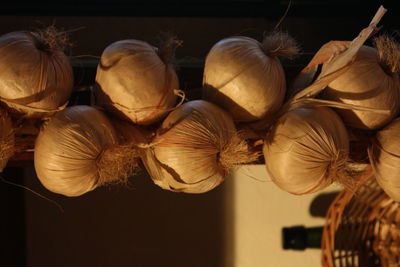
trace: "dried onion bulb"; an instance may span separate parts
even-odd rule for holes
[[[373,111],[357,110],[336,110],[341,116],[345,124],[355,128],[366,129],[377,129],[383,126],[392,120],[398,114],[400,107],[400,83],[398,73],[400,70],[400,45],[387,36],[383,35],[375,39],[375,43],[376,49],[368,46],[362,46],[358,52],[355,59],[346,72],[331,82],[322,95],[323,98],[349,104],[365,107],[391,111],[387,114],[379,114]]]
[[[289,111],[279,118],[279,119],[267,136],[264,144],[263,151],[267,170],[270,175],[272,180],[282,189],[290,193],[300,195],[315,192],[322,189],[330,184],[335,180],[340,179],[344,173],[349,151],[349,138],[345,127],[339,116],[333,111],[325,107],[301,107]],[[351,183],[351,181],[344,181],[340,180],[340,182]]]
[[[163,118],[175,104],[176,100],[176,96],[174,90],[178,89],[179,85],[177,76],[173,67],[170,63],[168,57],[161,54],[161,52],[168,53],[174,53],[174,43],[167,43],[168,49],[158,49],[142,41],[130,39],[126,40],[118,41],[108,46],[104,51],[97,69],[96,80],[97,85],[95,90],[97,103],[108,110],[113,112],[122,118],[128,119],[137,124],[144,125],[151,124]]]
[[[37,138],[35,145],[34,159],[35,169],[39,179],[46,188],[53,192],[69,196],[78,196],[90,191],[101,185],[119,182],[125,182],[134,172],[138,165],[139,151],[132,145],[119,145],[118,135],[110,121],[103,113],[96,109],[88,106],[73,106],[55,114],[42,128]]]
[[[248,122],[271,116],[278,111],[284,100],[286,89],[286,83],[284,71],[278,57],[291,57],[297,54],[299,50],[295,42],[289,35],[281,33],[275,33],[265,37],[262,43],[252,38],[240,36],[232,37],[224,39],[215,44],[209,52],[206,58],[203,80],[203,98],[216,104],[228,111],[233,117],[235,121],[241,121]]]
[[[400,128],[400,119],[396,119],[377,133],[374,141],[368,152],[370,161],[372,166],[378,183],[387,194],[394,200],[400,202]]]
[[[71,65],[68,58],[63,51],[67,43],[66,34],[57,32],[55,28],[52,26],[44,30],[35,32],[19,31],[21,32],[11,32],[0,37],[0,100],[13,110],[28,116],[35,117],[42,117],[50,115],[59,110],[65,107],[69,99],[73,86],[73,73]]]
[[[169,114],[162,124],[142,160],[155,184],[167,190],[190,193],[203,193],[211,190],[222,182],[235,165],[252,162],[258,158],[258,154],[250,151],[248,145],[238,134],[230,115],[214,104],[201,100],[195,100],[184,104]]]

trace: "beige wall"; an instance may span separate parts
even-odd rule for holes
[[[339,187],[334,185],[320,192],[301,196],[294,196],[279,189],[270,179],[264,165],[251,165],[242,167],[234,173],[232,178],[226,181],[226,185],[232,195],[227,195],[232,201],[228,202],[228,218],[231,218],[228,230],[231,234],[227,237],[231,245],[227,247],[228,251],[226,259],[226,266],[239,267],[262,267],[269,266],[290,267],[294,266],[303,267],[321,266],[321,249],[308,249],[304,251],[282,250],[281,231],[283,227],[289,227],[297,225],[302,225],[308,227],[324,225],[324,218],[311,216],[310,207],[317,196],[338,191]],[[327,203],[319,203],[323,205]]]

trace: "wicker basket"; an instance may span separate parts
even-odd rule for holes
[[[399,203],[394,201],[386,195],[376,182],[371,171],[364,179],[363,183],[356,192],[342,191],[332,203],[327,213],[326,222],[323,232],[321,245],[322,251],[322,265],[327,267],[340,266],[400,266],[400,211]]]

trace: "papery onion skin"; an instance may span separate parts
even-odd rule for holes
[[[157,53],[157,49],[145,42],[137,40],[129,39],[115,42],[108,46],[104,51],[97,69],[96,80],[97,85],[95,91],[97,104],[116,114],[120,117],[131,121],[140,125],[148,125],[156,122],[162,119],[173,107],[176,101],[174,90],[179,88],[179,83],[176,73],[171,64],[164,63]]]
[[[144,157],[143,161],[153,180],[158,186],[171,191],[190,193],[202,193],[210,191],[223,182],[233,165],[241,163],[243,159],[238,155],[244,155],[245,163],[254,159],[254,154],[247,151],[247,146],[242,147],[240,138],[236,139],[237,133],[231,116],[216,105],[202,100],[189,101],[168,115],[159,129]]]
[[[355,128],[368,130],[379,129],[391,121],[398,113],[400,109],[400,81],[397,73],[392,73],[384,68],[379,58],[378,51],[374,48],[366,46],[362,46],[357,54],[356,58],[347,71],[332,82],[329,85],[324,91],[322,95],[323,98],[354,105],[384,110],[389,110],[390,114],[381,114],[371,111],[349,110],[338,109],[337,111],[342,118],[345,124]]]
[[[344,167],[344,163],[347,161],[349,149],[349,138],[345,127],[339,116],[333,111],[325,107],[302,107],[290,111],[284,114],[278,121],[272,130],[268,133],[264,144],[263,151],[267,170],[273,182],[282,189],[290,193],[298,195],[311,193],[322,189],[331,184],[334,180],[337,173]]]
[[[209,52],[206,58],[203,79],[203,99],[213,102],[228,111],[233,117],[235,121],[246,122],[254,121],[273,116],[278,110],[282,104],[286,93],[286,80],[284,71],[280,62],[278,56],[291,58],[299,51],[293,39],[289,35],[281,33],[274,33],[265,37],[263,43],[251,38],[242,36],[236,36],[224,39],[216,43]]]
[[[67,56],[59,49],[51,49],[46,47],[35,32],[19,31],[21,32],[11,32],[0,37],[0,100],[6,104],[12,111],[17,112],[29,117],[43,117],[48,116],[63,108],[68,102],[74,83],[72,67]]]
[[[89,106],[73,106],[55,114],[40,131],[35,144],[34,160],[35,168],[38,177],[42,184],[50,191],[68,196],[78,196],[95,189],[98,185],[99,174],[98,161],[104,151],[108,148],[112,148],[118,144],[117,134],[108,118],[101,112]]]
[[[164,188],[191,193],[196,192],[202,193],[211,190],[222,182],[225,177],[225,171],[218,165],[217,156],[223,145],[228,142],[229,138],[235,131],[235,127],[231,118],[226,112],[213,104],[199,100],[189,102],[183,105],[178,109],[174,111],[165,119],[153,141],[155,145],[153,149],[155,158],[163,166],[161,179]],[[191,125],[192,120],[201,122]],[[194,143],[189,143],[193,137]]]
[[[377,182],[388,195],[394,200],[398,202],[400,201],[400,119],[395,119],[383,129],[377,132],[376,136],[368,152],[370,161],[374,171]]]

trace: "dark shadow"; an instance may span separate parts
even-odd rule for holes
[[[62,213],[55,205],[26,192],[26,220],[27,260],[28,266],[111,266],[145,266],[149,267],[168,266],[181,267],[223,266],[224,254],[224,217],[225,191],[224,184],[205,194],[184,194],[163,190],[154,184],[145,171],[143,171],[130,179],[129,187],[117,186],[101,187],[80,197],[69,198],[51,193],[42,187],[35,175],[32,165],[26,172],[26,186],[58,202],[64,208]]]
[[[340,192],[334,192],[330,193],[323,193],[316,196],[312,201],[310,205],[309,211],[311,216],[314,217],[318,217],[325,218],[327,210],[333,201],[339,193]]]
[[[352,161],[362,163],[367,163],[369,162],[368,153],[368,147],[370,146],[370,142],[367,143],[363,141],[357,140],[353,141],[350,141],[350,144],[349,157]]]
[[[73,91],[70,97],[68,104],[68,106],[85,105],[90,105],[91,101],[91,90],[90,86],[75,86]]]
[[[4,182],[0,182],[0,241],[1,239],[0,248],[0,266],[26,266],[26,227],[25,204],[24,190],[15,186],[8,184]],[[8,167],[0,174],[5,180],[22,185],[24,184],[24,168]]]
[[[73,66],[74,83],[75,87],[80,87],[93,86],[96,75],[98,62],[90,58],[90,60],[81,59],[77,59],[71,62],[72,68]]]

